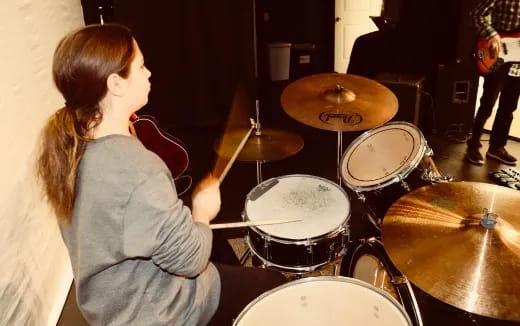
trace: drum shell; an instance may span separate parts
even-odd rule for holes
[[[401,197],[408,193],[411,190],[433,184],[428,180],[424,180],[423,175],[424,171],[419,167],[415,167],[407,176],[402,177],[402,182],[395,182],[383,188],[365,192],[357,192],[356,194],[359,200],[360,199],[367,210],[375,219],[381,222],[390,206]]]
[[[340,271],[340,275],[364,281],[376,287],[385,291],[401,303],[411,320],[414,326],[422,326],[422,317],[412,285],[392,263],[385,250],[381,241],[375,238],[372,238],[350,243],[347,256],[343,258]],[[375,278],[372,280],[368,280],[356,274],[356,269],[361,258],[371,256],[378,260],[379,262],[378,270],[371,271],[370,276]],[[381,273],[380,269],[382,269],[386,275],[384,275],[384,280],[376,276]]]
[[[349,239],[349,235],[348,226],[345,224],[336,231],[326,235],[309,239],[296,240],[274,237],[265,233],[258,229],[249,228],[246,240],[250,248],[257,257],[268,267],[274,267],[283,271],[302,272],[313,271],[331,262],[344,255],[344,250]]]

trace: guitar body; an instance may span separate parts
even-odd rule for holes
[[[131,119],[131,121],[137,137],[147,149],[158,155],[165,163],[171,172],[176,184],[179,195],[185,192],[191,185],[191,178],[188,176],[183,176],[189,165],[189,158],[188,153],[180,140],[160,129],[158,124],[154,117],[146,115],[142,115],[138,116],[134,114]],[[185,186],[185,181],[182,186],[176,182],[183,177],[189,177],[189,185]]]
[[[480,73],[484,75],[495,71],[503,64],[507,62],[520,62],[520,33],[506,33],[500,34],[502,46],[497,57],[492,55],[488,46],[488,40],[482,37],[477,40],[475,48],[475,57],[477,60],[477,68]]]

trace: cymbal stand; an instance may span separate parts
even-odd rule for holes
[[[342,183],[341,176],[341,168],[340,163],[341,165],[342,147],[342,131],[338,130],[337,133],[337,178],[337,182],[340,187],[341,187]]]
[[[254,136],[260,137],[261,135],[261,127],[259,115],[259,100],[256,100],[256,122],[254,126]],[[261,160],[257,160],[256,163],[257,180],[257,184],[260,184],[262,181],[262,165],[263,161]]]

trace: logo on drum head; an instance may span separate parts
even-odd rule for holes
[[[318,185],[318,192],[323,192],[330,191],[330,188],[323,185]]]
[[[332,124],[332,120],[338,119],[340,120],[345,124],[352,125],[356,125],[362,122],[363,119],[362,116],[357,113],[335,113],[332,111],[327,111],[329,112],[324,112],[320,113],[319,118],[320,121],[327,124]]]

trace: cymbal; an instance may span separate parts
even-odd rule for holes
[[[369,129],[379,126],[387,122],[397,113],[398,101],[395,95],[388,88],[373,80],[363,77],[354,75],[330,73],[307,76],[295,81],[288,85],[282,93],[281,98],[282,107],[289,116],[302,123],[312,127],[335,131],[357,131]]]
[[[496,185],[472,182],[452,182],[430,185],[415,190],[398,199],[388,210],[382,225],[382,239],[386,250],[395,266],[412,282],[425,292],[442,301],[468,312],[499,319],[520,321],[520,220],[520,191]],[[495,225],[492,218],[482,220],[484,209],[498,215]]]
[[[266,161],[279,160],[288,157],[297,153],[303,148],[304,142],[303,137],[291,132],[266,128],[262,128],[259,135],[254,130],[238,156],[236,160],[249,162],[256,161]],[[227,148],[225,147],[218,149],[218,142],[214,147],[217,152],[220,156],[229,157],[233,155],[234,148]],[[230,143],[235,143],[234,139],[238,140],[243,136],[243,132],[237,131],[231,131],[225,135],[226,139],[231,139]]]

